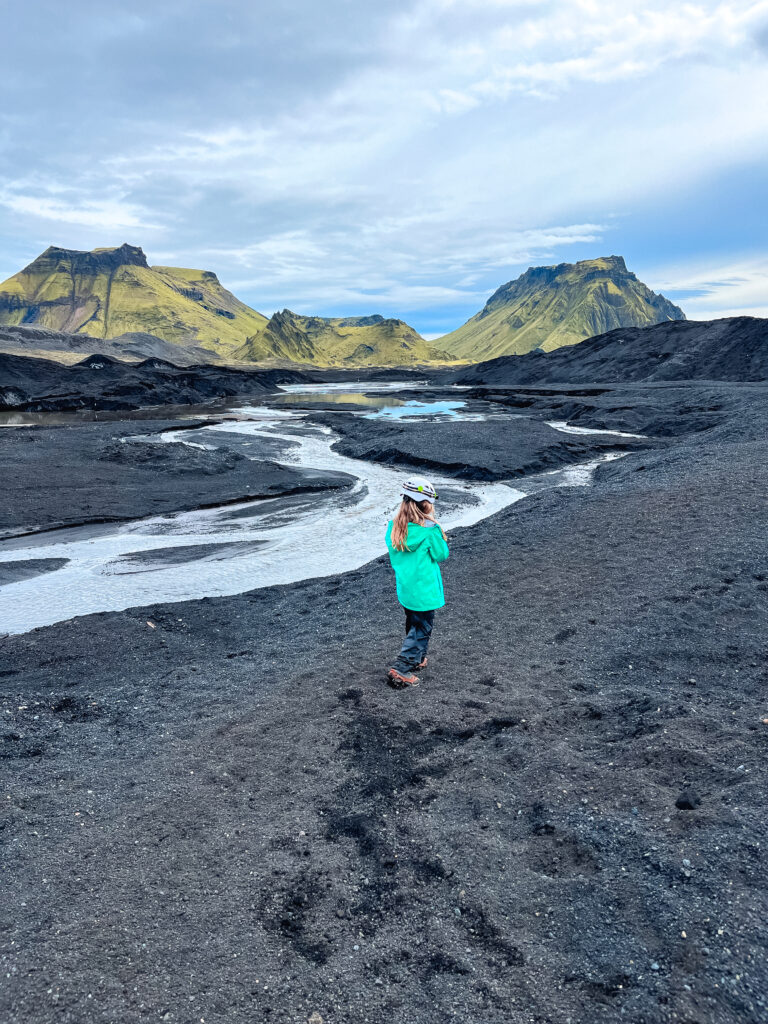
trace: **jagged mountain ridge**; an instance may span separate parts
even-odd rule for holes
[[[450,362],[452,357],[428,343],[412,328],[402,320],[385,318],[379,315],[359,317],[333,318],[306,316],[285,309],[274,314],[263,331],[248,340],[235,354],[238,358],[251,361],[261,361],[276,357],[323,366],[366,365],[409,365],[432,362]]]
[[[610,256],[597,259],[545,267],[531,267],[518,278],[503,285],[491,296],[484,307],[461,327],[437,340],[437,344],[458,359],[485,360],[505,355],[520,355],[539,349],[547,351],[574,344],[616,328],[645,326],[664,321],[686,319],[683,311],[664,297],[653,292],[628,270],[622,256]]]

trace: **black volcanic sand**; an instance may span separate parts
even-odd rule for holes
[[[743,1024],[768,1017],[767,758],[765,624],[768,611],[766,390],[751,392],[738,414],[708,430],[680,431],[673,446],[635,452],[600,469],[595,487],[544,491],[453,537],[445,574],[448,606],[438,615],[429,668],[419,689],[395,693],[384,686],[381,672],[400,642],[401,617],[385,558],[349,574],[241,595],[90,616],[0,641],[7,779],[2,823],[8,896],[0,905],[3,928],[1,1017],[10,1024],[157,1021],[370,1024],[667,1022]],[[701,405],[694,388],[677,405]]]
[[[125,575],[157,570],[159,568],[182,565],[190,561],[215,561],[226,560],[249,554],[266,544],[266,541],[259,540],[246,542],[230,542],[184,545],[167,548],[147,549],[140,552],[134,552],[121,555],[105,570],[111,575]]]
[[[65,558],[43,558],[41,559],[30,559],[4,563],[0,563],[0,586],[33,578],[48,572],[54,571],[64,566],[69,561]]]
[[[175,344],[144,332],[129,332],[111,339],[100,339],[86,335],[62,332],[36,326],[22,325],[0,325],[0,351],[16,355],[33,355],[41,350],[49,352],[55,351],[105,355],[120,359],[143,360],[150,358],[165,360],[177,366],[196,365],[207,362],[220,363],[222,358],[214,352],[197,345]]]
[[[692,384],[666,382],[634,385],[544,386],[519,387],[515,385],[478,387],[464,393],[469,400],[480,400],[491,407],[505,408],[516,414],[567,422],[578,427],[616,430],[647,435],[655,440],[655,447],[663,438],[679,438],[699,433],[704,440],[715,439],[721,442],[748,436],[760,437],[765,429],[764,398],[767,386],[759,383],[709,382]]]
[[[290,369],[244,369],[206,364],[181,367],[159,358],[150,358],[137,363],[126,363],[105,355],[89,355],[80,362],[67,366],[54,361],[0,352],[0,410],[58,411],[87,409],[125,410],[164,405],[194,405],[228,396],[262,397],[267,393],[273,393],[279,384],[302,382],[309,379],[304,373]]]
[[[463,384],[487,383],[528,384],[547,382],[589,383],[594,380],[627,382],[712,380],[727,381],[768,381],[768,318],[732,317],[699,322],[682,320],[667,321],[646,327],[619,328],[572,346],[565,346],[548,353],[537,350],[521,356],[505,356],[441,374],[443,380]]]
[[[347,456],[393,465],[415,466],[425,472],[432,470],[470,480],[494,481],[514,478],[585,462],[605,454],[645,447],[646,442],[631,439],[567,434],[534,419],[511,417],[507,420],[482,422],[445,419],[407,422],[353,417],[328,412],[308,414],[311,421],[324,423],[341,435],[341,440],[334,445],[335,450]]]
[[[250,498],[267,497],[350,486],[354,479],[343,474],[290,468],[273,462],[278,445],[232,434],[223,435],[231,447],[209,451],[179,443],[159,444],[141,437],[183,427],[195,443],[219,444],[222,434],[207,431],[201,438],[193,422],[141,420],[128,422],[80,423],[62,427],[25,427],[0,429],[0,463],[3,473],[3,501],[0,505],[0,536],[10,536],[76,524],[109,522],[229,503]]]

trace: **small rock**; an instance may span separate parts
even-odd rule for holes
[[[660,966],[657,962],[653,962],[651,965],[651,970],[654,971],[658,971],[660,970]]]
[[[682,862],[685,867],[689,868],[691,867],[691,863],[690,859],[686,858],[684,858]]]
[[[323,1024],[323,1019],[319,1012],[314,1011],[308,1019],[308,1024]]]
[[[674,805],[679,809],[684,810],[692,810],[700,805],[701,799],[695,791],[691,789],[686,789],[681,792]]]

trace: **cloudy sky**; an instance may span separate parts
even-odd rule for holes
[[[463,323],[498,285],[534,265],[620,253],[642,280],[676,300],[693,318],[768,310],[768,0],[621,0],[355,0],[115,0],[110,5],[93,0],[0,2],[5,38],[0,110],[0,281],[22,267],[50,243],[83,249],[126,242],[143,246],[151,262],[213,269],[236,294],[267,314],[281,307],[327,315],[379,312],[405,319],[431,337]]]

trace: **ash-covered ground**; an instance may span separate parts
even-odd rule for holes
[[[226,449],[178,444],[157,445],[155,436],[167,430],[193,430],[207,421],[156,419],[115,422],[86,422],[57,426],[30,426],[0,429],[0,462],[3,468],[3,501],[0,507],[0,538],[83,524],[121,521],[257,498],[347,487],[353,482],[342,474],[310,471],[278,464],[274,459],[282,449],[259,442],[261,458],[255,460],[233,447]]]
[[[487,392],[500,409],[652,435],[655,441],[626,443],[627,457],[600,467],[594,487],[543,491],[452,537],[445,573],[447,606],[437,617],[429,668],[415,691],[389,691],[382,672],[399,645],[402,621],[385,558],[348,574],[245,594],[92,616],[0,640],[4,746],[1,1017],[13,1024],[120,1021],[440,1024],[452,1019],[479,1024],[598,1022],[738,1024],[768,1020],[766,685],[768,401],[762,385],[698,385]],[[482,458],[453,423],[384,425],[378,450],[484,471],[511,464],[510,433],[486,431]],[[378,448],[367,432],[341,442]]]
[[[72,365],[63,365],[59,362],[2,351],[4,330],[0,329],[0,411],[130,410],[167,405],[193,405],[227,396],[269,394],[280,384],[307,380],[306,375],[293,369],[246,369],[208,364],[185,365],[189,350],[184,350],[183,365],[178,365],[154,356],[131,364],[104,354],[93,354]]]

